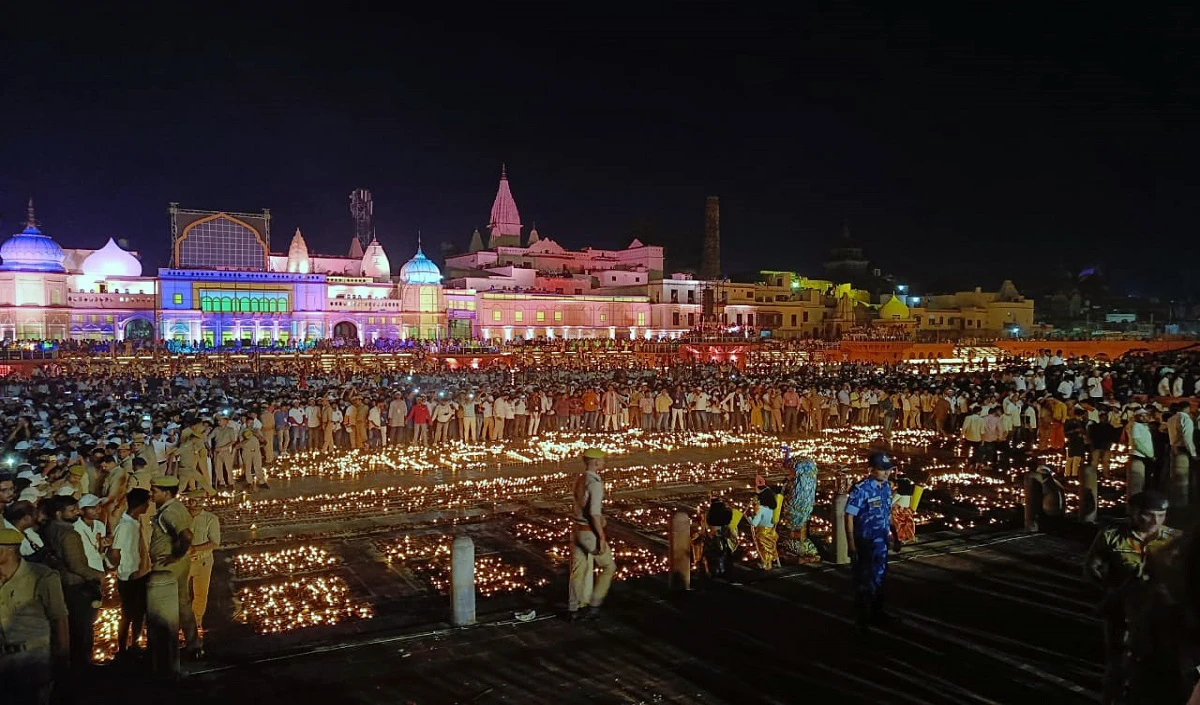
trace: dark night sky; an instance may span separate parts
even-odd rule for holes
[[[314,250],[341,252],[349,242],[348,192],[359,186],[374,191],[377,230],[396,267],[409,256],[420,228],[431,251],[444,239],[466,245],[473,227],[484,227],[503,160],[524,221],[568,246],[625,246],[638,225],[680,260],[694,255],[706,193],[721,195],[725,271],[789,267],[816,273],[844,218],[879,266],[927,286],[997,286],[1005,276],[1030,290],[1058,271],[1098,262],[1123,289],[1176,296],[1189,291],[1198,254],[1197,25],[1192,11],[1095,4],[1021,10],[999,3],[911,16],[824,2],[807,11],[753,16],[724,4],[698,4],[668,15],[562,14],[560,6],[491,6],[488,14],[455,5],[456,16],[434,20],[338,5],[340,17],[250,16],[247,2],[235,14],[7,17],[0,83],[7,107],[0,115],[0,229],[18,230],[24,199],[33,194],[45,230],[65,246],[99,247],[109,234],[127,238],[155,264],[164,263],[169,242],[166,206],[242,210],[273,209],[273,249],[282,250],[298,224]]]

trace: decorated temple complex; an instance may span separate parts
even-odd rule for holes
[[[168,266],[146,273],[140,256],[110,237],[99,249],[62,249],[43,228],[30,201],[23,229],[0,245],[0,338],[11,340],[104,340],[161,339],[194,345],[281,344],[336,338],[352,340],[569,338],[656,339],[703,335],[757,340],[763,338],[952,340],[964,337],[1014,337],[1033,326],[1033,304],[1006,281],[996,292],[974,291],[920,298],[896,292],[878,298],[848,282],[810,279],[795,272],[768,270],[752,283],[696,278],[692,273],[667,271],[664,248],[632,239],[624,249],[571,249],[523,224],[504,169],[485,232],[472,234],[468,252],[446,257],[443,268],[427,257],[421,245],[398,269],[376,238],[365,246],[354,236],[345,256],[312,253],[301,229],[295,229],[283,251],[271,251],[271,214],[192,210],[170,203],[171,259]],[[861,256],[842,245],[837,273],[850,261],[858,272]]]

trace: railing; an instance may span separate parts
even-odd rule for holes
[[[112,308],[155,308],[155,294],[119,293],[95,293],[69,292],[67,297],[68,305],[75,307],[86,307],[107,309]]]
[[[58,352],[54,350],[22,350],[4,349],[0,351],[0,360],[7,361],[30,360],[50,360],[58,358]]]
[[[356,310],[377,312],[383,310],[395,310],[399,311],[404,309],[404,301],[397,299],[374,298],[352,299],[333,298],[328,300],[329,308],[339,310]]]

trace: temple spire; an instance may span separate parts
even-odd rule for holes
[[[502,171],[497,193],[492,208],[488,227],[490,232],[489,247],[508,246],[520,246],[521,224],[519,213],[511,192],[506,170],[506,165],[502,165]]]
[[[30,197],[27,206],[27,227],[36,227],[37,223],[35,215],[34,204],[32,197]]]

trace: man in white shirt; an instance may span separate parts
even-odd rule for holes
[[[1073,394],[1074,388],[1072,381],[1068,378],[1064,377],[1057,387],[1057,392],[1060,398],[1065,401],[1070,400]]]
[[[1127,486],[1127,498],[1144,491],[1146,466],[1153,462],[1155,456],[1153,439],[1146,423],[1149,417],[1148,410],[1139,407],[1134,410],[1134,418],[1129,427],[1130,463]]]
[[[462,413],[460,428],[460,437],[463,443],[475,442],[477,439],[477,427],[475,410],[476,404],[473,393],[465,396],[460,395],[458,403]]]
[[[315,398],[309,400],[309,404],[304,408],[305,427],[305,436],[307,440],[307,444],[303,449],[310,450],[315,450],[319,447],[318,445],[320,421],[320,408],[317,406]]]
[[[80,516],[74,523],[73,528],[81,535],[84,552],[88,563],[93,570],[104,572],[106,568],[104,554],[107,549],[107,531],[105,523],[99,519],[101,499],[93,494],[86,494],[79,499]]]
[[[450,440],[449,433],[449,428],[450,422],[455,416],[454,408],[449,401],[445,399],[440,399],[433,412],[433,418],[435,425],[435,429],[433,443],[439,444]]]
[[[291,428],[292,434],[290,447],[294,450],[299,451],[307,450],[307,429],[304,406],[300,403],[294,403],[288,413],[288,424]]]
[[[141,518],[149,508],[149,491],[135,487],[127,495],[127,511],[121,517],[114,532],[112,544],[108,552],[109,561],[116,566],[118,594],[121,600],[121,614],[118,630],[118,655],[136,646],[146,616],[146,578],[149,566],[142,536]]]
[[[1172,507],[1188,505],[1191,465],[1197,454],[1194,438],[1195,425],[1190,413],[1190,404],[1186,402],[1179,402],[1171,406],[1175,413],[1168,419],[1167,427],[1171,456],[1170,501]]]
[[[507,395],[503,393],[497,396],[493,404],[493,426],[490,440],[497,440],[505,437],[504,429],[506,420],[512,415],[511,408]]]
[[[5,506],[3,510],[3,515],[0,519],[0,524],[5,528],[21,531],[24,536],[19,550],[21,557],[26,558],[35,554],[44,547],[44,543],[36,531],[37,523],[37,510],[33,502],[26,500],[19,500]]]
[[[1104,395],[1102,384],[1102,379],[1096,370],[1093,370],[1086,383],[1089,398],[1096,401],[1101,400]]]
[[[388,437],[390,445],[398,445],[402,443],[404,439],[403,431],[405,427],[405,422],[408,412],[408,407],[401,393],[397,392],[389,404],[387,412],[388,432]]]
[[[970,450],[968,454],[971,465],[978,465],[982,459],[980,450],[983,438],[984,420],[980,407],[976,406],[971,409],[971,413],[963,419],[962,434],[964,441]]]

